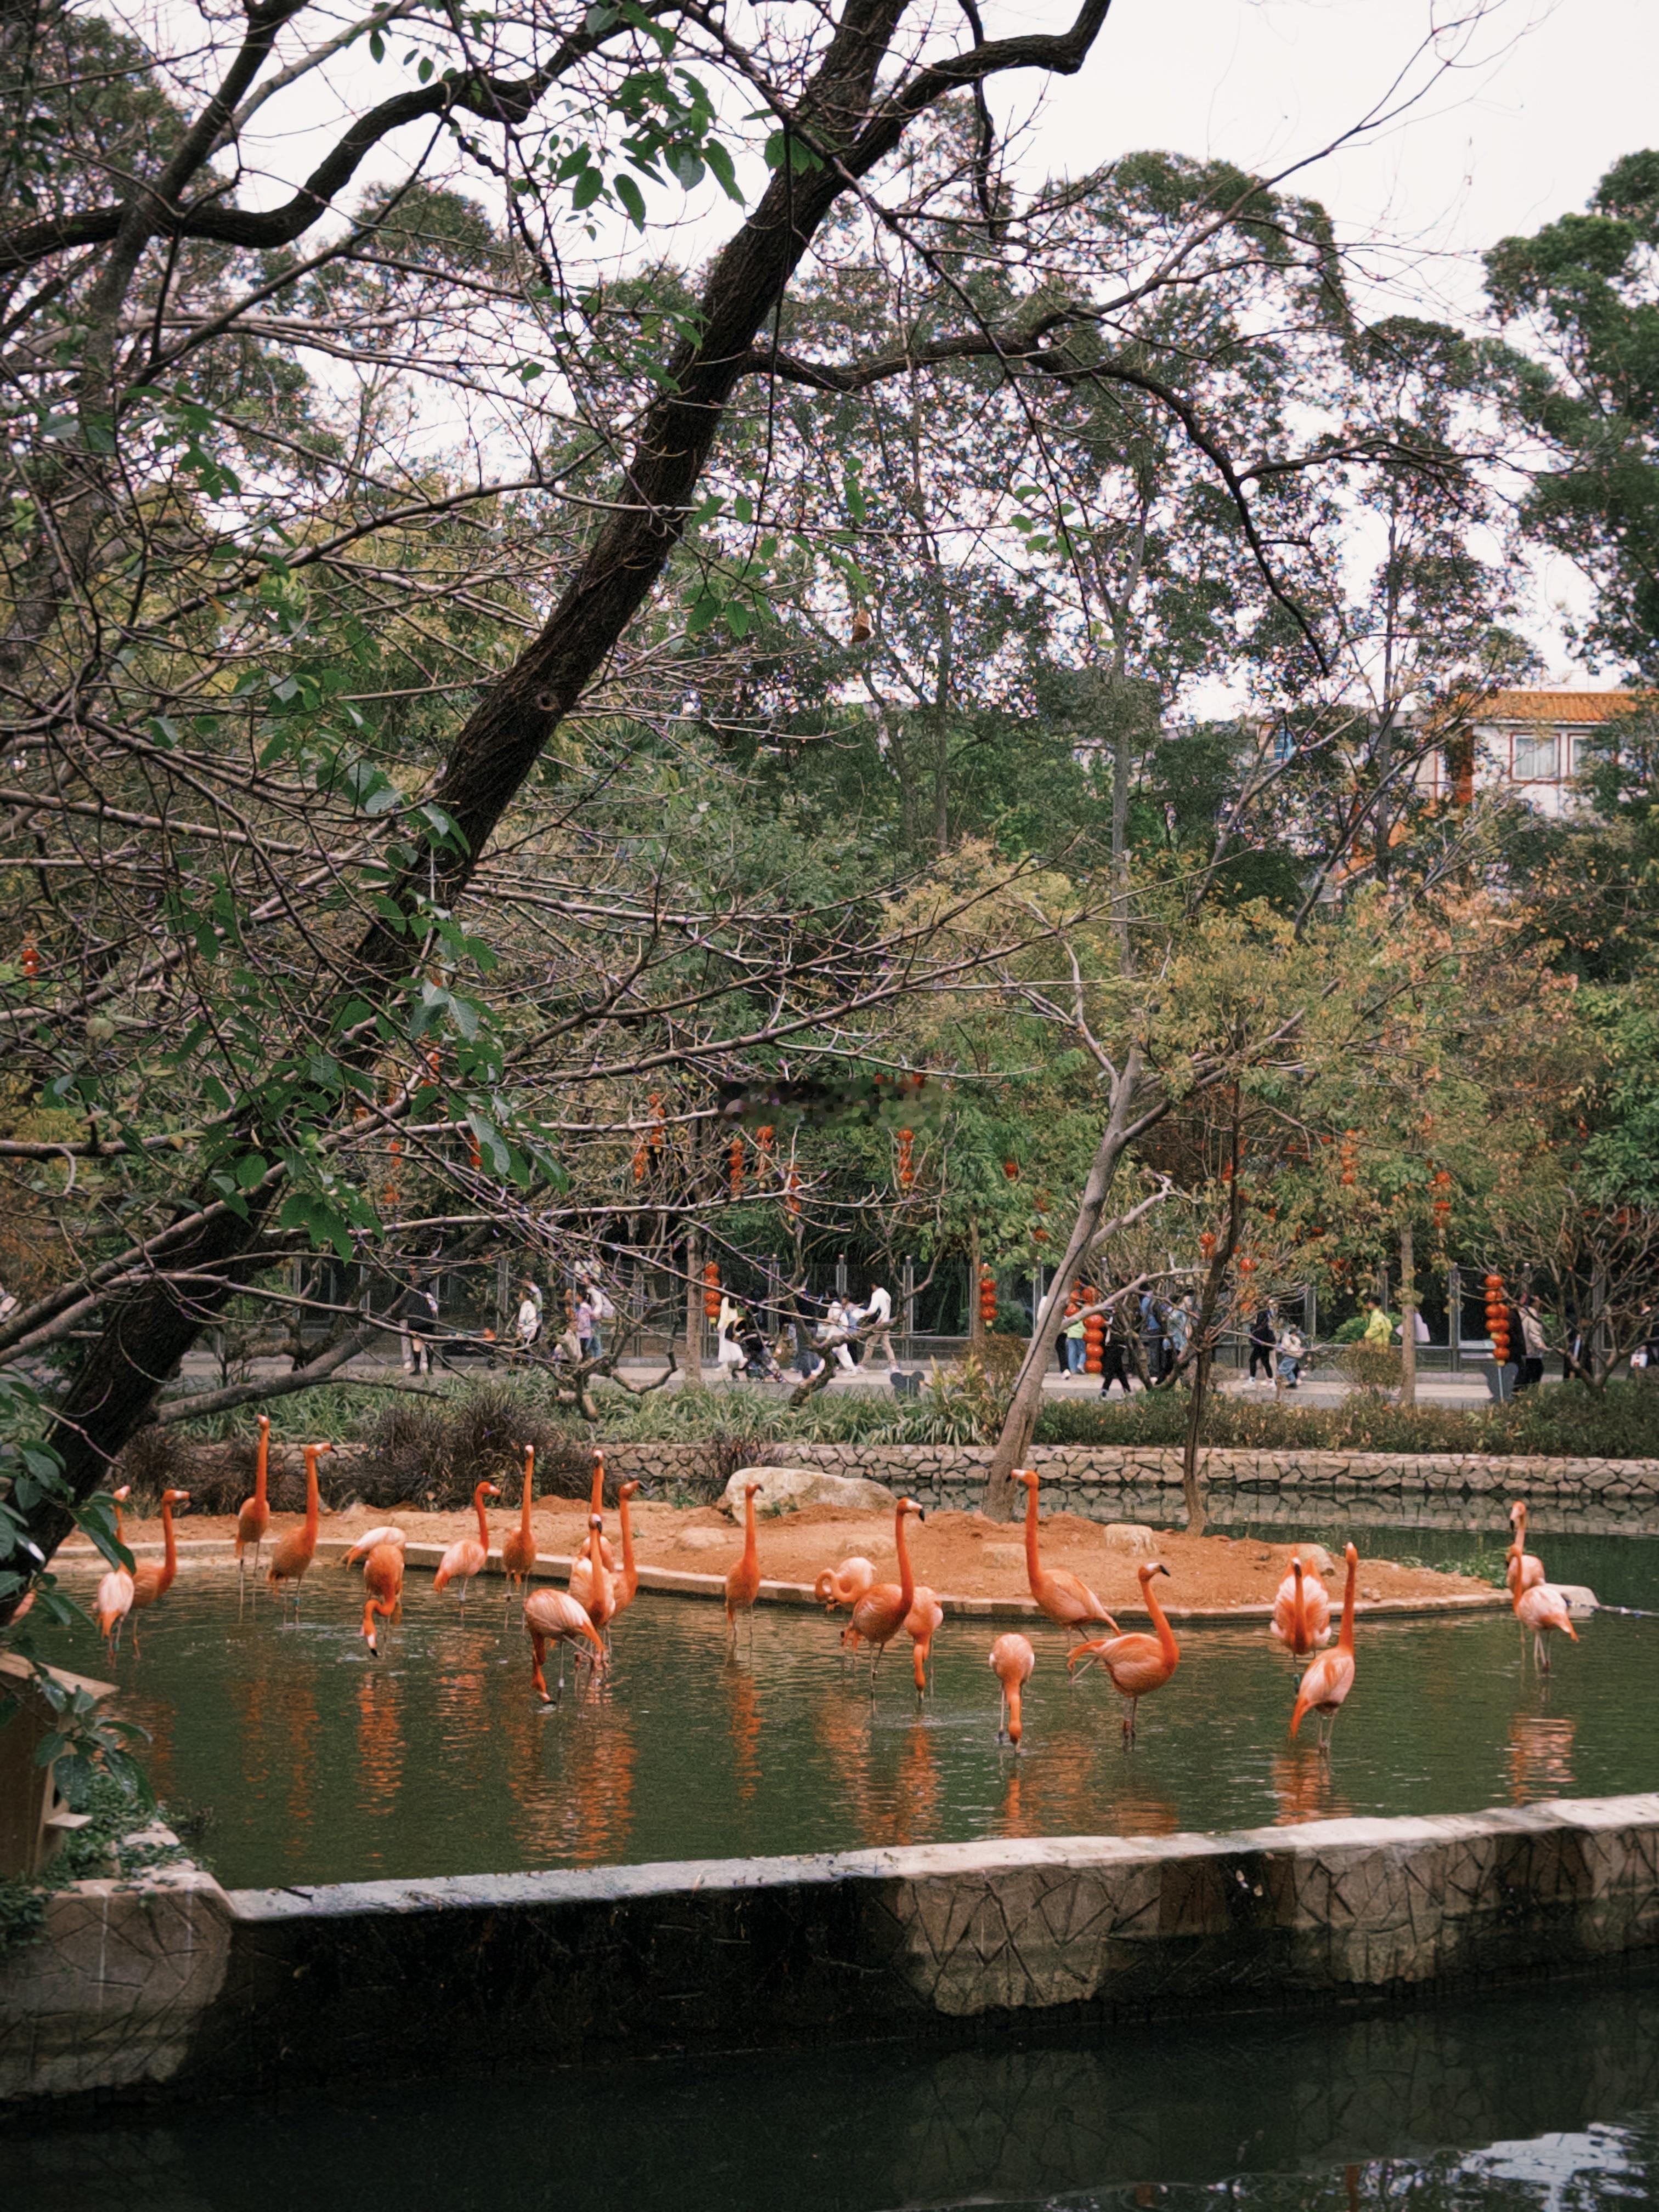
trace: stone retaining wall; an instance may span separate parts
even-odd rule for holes
[[[1659,1510],[1659,1462],[1443,1454],[1411,1455],[1323,1450],[1216,1449],[1201,1455],[1212,1518],[1256,1517],[1261,1502],[1276,1498],[1370,1502],[1402,1510],[1431,1499],[1474,1505],[1526,1495],[1534,1509],[1597,1509],[1619,1518]],[[1048,1510],[1111,1508],[1110,1517],[1125,1517],[1126,1493],[1152,1517],[1168,1520],[1181,1492],[1182,1453],[1174,1448],[1038,1445],[1032,1449]],[[758,1462],[866,1476],[906,1489],[927,1506],[974,1507],[981,1498],[992,1447],[915,1444],[788,1443],[766,1446]],[[714,1455],[706,1444],[607,1443],[606,1468],[623,1479],[635,1475],[662,1481],[702,1480],[715,1466]]]
[[[1289,2007],[1310,2008],[1618,1968],[1659,1953],[1659,1795],[1423,1819],[1334,1820],[1219,1836],[1002,1841],[817,1856],[226,1893],[199,1875],[131,1886],[89,1885],[53,1905],[52,1935],[0,1963],[0,2096],[19,2101],[137,2091],[216,2096],[371,2078],[385,2088],[424,2074],[486,2068],[535,2052],[546,2063],[887,2038],[950,2037],[983,2022],[1107,2022]]]

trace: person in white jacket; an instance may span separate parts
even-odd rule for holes
[[[890,1365],[895,1363],[890,1333],[892,1314],[892,1300],[887,1290],[880,1285],[872,1285],[860,1317],[860,1331],[866,1358],[872,1357],[878,1346],[881,1348]]]

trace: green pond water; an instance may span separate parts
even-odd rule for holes
[[[1019,2212],[1244,2209],[1248,2212],[1572,2212],[1659,2203],[1659,1989],[1641,1984],[1591,1990],[1543,1985],[1487,2003],[1363,2020],[1251,2016],[1203,2030],[1112,2030],[1090,2039],[933,2051],[901,2043],[799,2055],[743,2053],[713,2061],[437,2081],[414,2091],[275,2101],[53,2126],[0,2124],[7,2203],[33,2212],[556,2212],[556,2208],[623,2205],[645,2212],[897,2212],[897,2208],[1019,2207]]]
[[[1021,1754],[998,1748],[991,1623],[950,1620],[936,1641],[933,1694],[919,1710],[906,1648],[888,1654],[872,1702],[864,1665],[841,1659],[835,1616],[761,1607],[732,1656],[718,1607],[643,1595],[617,1626],[612,1676],[549,1710],[534,1701],[518,1608],[505,1623],[497,1583],[481,1583],[463,1620],[423,1574],[410,1575],[402,1627],[386,1633],[379,1662],[360,1642],[361,1580],[332,1566],[312,1570],[299,1627],[283,1626],[268,1595],[239,1613],[234,1571],[222,1567],[187,1570],[144,1626],[143,1656],[120,1656],[118,1711],[150,1731],[150,1772],[164,1802],[208,1814],[202,1855],[228,1886],[271,1887],[1024,1836],[1228,1829],[1331,1816],[1441,1813],[1659,1787],[1659,1619],[1605,1613],[1583,1622],[1577,1646],[1558,1643],[1553,1675],[1539,1680],[1509,1614],[1360,1625],[1358,1677],[1328,1762],[1286,1734],[1296,1673],[1262,1626],[1183,1629],[1181,1669],[1142,1709],[1138,1744],[1123,1747],[1117,1701],[1098,1673],[1068,1685],[1061,1634],[1041,1625]],[[1628,1539],[1551,1540],[1550,1571],[1651,1603],[1659,1587],[1659,1544]],[[95,1675],[106,1671],[96,1640],[85,1632],[50,1654]],[[1370,1547],[1445,1555],[1439,1534]]]

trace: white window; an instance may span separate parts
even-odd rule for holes
[[[1516,732],[1514,740],[1514,776],[1516,781],[1538,781],[1553,780],[1557,776],[1558,738],[1555,731],[1528,731]]]

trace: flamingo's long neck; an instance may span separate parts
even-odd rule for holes
[[[1343,1607],[1338,1647],[1352,1654],[1354,1648],[1353,1636],[1358,1561],[1356,1558],[1350,1557],[1347,1566]]]
[[[896,1542],[900,1568],[902,1603],[901,1618],[908,1617],[914,1601],[915,1588],[913,1571],[908,1550],[905,1525],[906,1515],[902,1506],[896,1516]]]
[[[304,1533],[308,1541],[314,1547],[319,1530],[319,1496],[317,1462],[318,1454],[315,1447],[306,1447],[305,1453],[307,1476],[307,1499]]]
[[[161,1508],[164,1540],[164,1563],[159,1585],[163,1591],[168,1588],[176,1576],[177,1569],[176,1541],[171,1501],[164,1498]]]
[[[475,1507],[478,1523],[479,1539],[487,1553],[489,1547],[489,1532],[484,1505],[484,1495],[487,1486],[481,1484],[475,1491]]]
[[[1303,1567],[1299,1559],[1292,1559],[1291,1567],[1294,1582],[1294,1592],[1292,1618],[1293,1650],[1299,1654],[1308,1643],[1308,1629],[1306,1618]]]
[[[594,1457],[590,1508],[590,1515],[601,1515],[603,1511],[604,1463],[602,1455],[596,1451]]]
[[[256,1468],[254,1499],[256,1509],[262,1513],[267,1510],[267,1492],[269,1444],[269,1421],[261,1420]]]
[[[637,1580],[631,1526],[630,1502],[625,1489],[619,1499],[619,1508],[623,1557],[623,1586],[631,1595]]]
[[[1029,1579],[1034,1589],[1042,1577],[1038,1541],[1038,1492],[1036,1484],[1033,1482],[1027,1486],[1027,1504],[1024,1537]]]
[[[533,1474],[534,1447],[526,1447],[521,1510],[520,1534],[527,1543],[532,1536],[531,1514]]]
[[[113,1504],[115,1526],[115,1540],[118,1546],[125,1547],[125,1543],[121,1500],[117,1498],[112,1501]]]
[[[1179,1647],[1172,1630],[1160,1604],[1151,1576],[1142,1578],[1143,1595],[1154,1626],[1162,1656],[1170,1667],[1176,1666],[1179,1658]]]
[[[745,1569],[757,1567],[757,1536],[754,1494],[751,1489],[745,1494],[745,1529],[743,1560]]]

